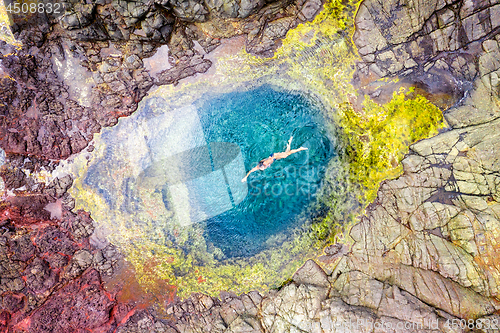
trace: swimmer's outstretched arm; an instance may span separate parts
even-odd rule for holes
[[[258,168],[260,167],[256,166],[250,170],[242,180],[242,182],[246,182],[248,177],[251,173],[256,171],[260,169]]]

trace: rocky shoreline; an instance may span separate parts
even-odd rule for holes
[[[118,118],[128,116],[137,108],[137,104],[153,85],[175,84],[183,78],[207,71],[212,63],[203,56],[220,45],[220,39],[241,35],[246,35],[246,50],[251,53],[266,56],[271,55],[288,30],[312,18],[321,9],[322,3],[317,0],[296,2],[278,1],[267,4],[263,1],[230,2],[232,10],[222,2],[213,2],[210,12],[201,2],[158,3],[154,2],[99,1],[91,4],[65,3],[67,13],[59,20],[39,14],[29,18],[13,15],[13,35],[24,44],[20,51],[4,43],[2,47],[2,71],[11,78],[2,78],[1,114],[3,114],[0,136],[0,144],[7,153],[28,155],[48,159],[64,159],[83,150],[101,128],[116,124]],[[152,78],[144,67],[143,59],[150,58],[161,45],[168,45],[170,66]]]
[[[370,84],[378,79],[398,76],[432,94],[446,93],[459,102],[443,112],[450,128],[432,138],[416,142],[402,161],[404,172],[399,178],[382,182],[377,197],[350,232],[351,241],[324,250],[334,269],[326,272],[312,260],[306,262],[281,289],[262,294],[253,292],[239,296],[223,291],[218,298],[197,294],[186,300],[171,302],[164,320],[154,310],[118,300],[119,290],[105,291],[101,281],[120,265],[121,255],[111,246],[98,250],[88,240],[93,231],[91,216],[83,211],[72,212],[74,201],[67,193],[73,180],[58,177],[46,187],[29,175],[42,170],[51,171],[60,160],[82,151],[102,127],[116,125],[117,118],[130,115],[154,84],[174,84],[184,77],[207,71],[210,64],[196,44],[208,53],[218,45],[218,39],[246,34],[246,50],[252,53],[269,57],[289,29],[313,17],[322,5],[317,2],[178,2],[152,3],[149,7],[136,3],[98,1],[90,5],[72,4],[74,10],[55,25],[50,19],[33,27],[20,24],[12,30],[25,45],[19,50],[3,45],[1,88],[0,146],[8,154],[0,172],[7,191],[17,194],[0,203],[1,297],[0,328],[7,332],[71,332],[335,332],[340,331],[387,332],[401,324],[410,332],[466,332],[468,328],[448,327],[453,319],[474,319],[473,329],[480,323],[500,321],[498,291],[500,277],[497,251],[500,226],[499,131],[500,5],[487,1],[418,1],[407,4],[364,0],[357,11],[354,41],[361,57],[353,84],[377,97]],[[144,67],[144,59],[152,56],[160,45],[167,44],[172,66],[153,78]],[[78,80],[85,67],[93,73],[87,92],[78,89],[83,83]],[[85,66],[67,76],[73,58]],[[53,203],[51,211],[43,209]],[[83,97],[91,103],[84,106]]]

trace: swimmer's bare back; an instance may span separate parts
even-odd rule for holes
[[[274,161],[279,159],[283,159],[295,153],[303,150],[307,150],[309,148],[302,147],[295,149],[291,150],[290,148],[293,137],[293,135],[289,140],[287,144],[286,150],[284,152],[276,153],[271,154],[269,157],[264,159],[260,161],[258,165],[251,169],[242,180],[242,182],[246,182],[247,179],[250,174],[258,170],[264,170],[270,166]]]

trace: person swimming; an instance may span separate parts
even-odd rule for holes
[[[287,144],[286,150],[284,152],[276,153],[272,153],[269,157],[259,161],[258,165],[251,169],[242,180],[242,182],[246,182],[247,179],[250,174],[258,170],[264,170],[268,168],[273,162],[279,159],[283,159],[295,153],[303,150],[307,150],[309,148],[301,147],[297,149],[291,149],[291,144],[293,137],[292,135]]]

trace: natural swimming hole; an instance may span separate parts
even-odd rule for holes
[[[296,93],[277,91],[267,85],[248,92],[237,92],[199,101],[200,117],[206,139],[210,142],[233,142],[238,144],[244,157],[245,171],[250,170],[262,159],[273,153],[285,151],[287,142],[292,135],[291,149],[303,146],[309,149],[291,155],[285,159],[278,160],[265,170],[252,173],[248,179],[248,192],[244,200],[230,210],[206,220],[205,235],[214,245],[222,249],[226,256],[245,256],[254,254],[264,248],[268,237],[297,225],[298,221],[294,220],[315,197],[320,186],[328,161],[334,153],[334,148],[330,140],[322,118],[320,107],[304,95]]]
[[[317,198],[328,163],[336,154],[331,132],[325,121],[321,104],[311,96],[295,91],[286,91],[268,84],[253,89],[223,93],[207,93],[189,104],[174,107],[161,97],[150,97],[142,102],[142,107],[131,117],[122,120],[114,127],[103,131],[100,141],[99,156],[89,165],[83,184],[101,197],[107,208],[106,219],[112,238],[122,233],[128,242],[142,243],[144,236],[166,246],[179,248],[186,254],[200,249],[199,238],[203,237],[205,243],[203,251],[211,253],[218,260],[255,255],[263,250],[276,245],[276,239],[284,239],[287,232],[300,225],[311,212],[309,208]],[[275,162],[265,170],[252,173],[246,183],[240,182],[246,172],[272,153],[285,151],[288,140],[293,136],[291,148],[307,147],[307,149]],[[192,230],[196,230],[197,237],[192,237]]]

